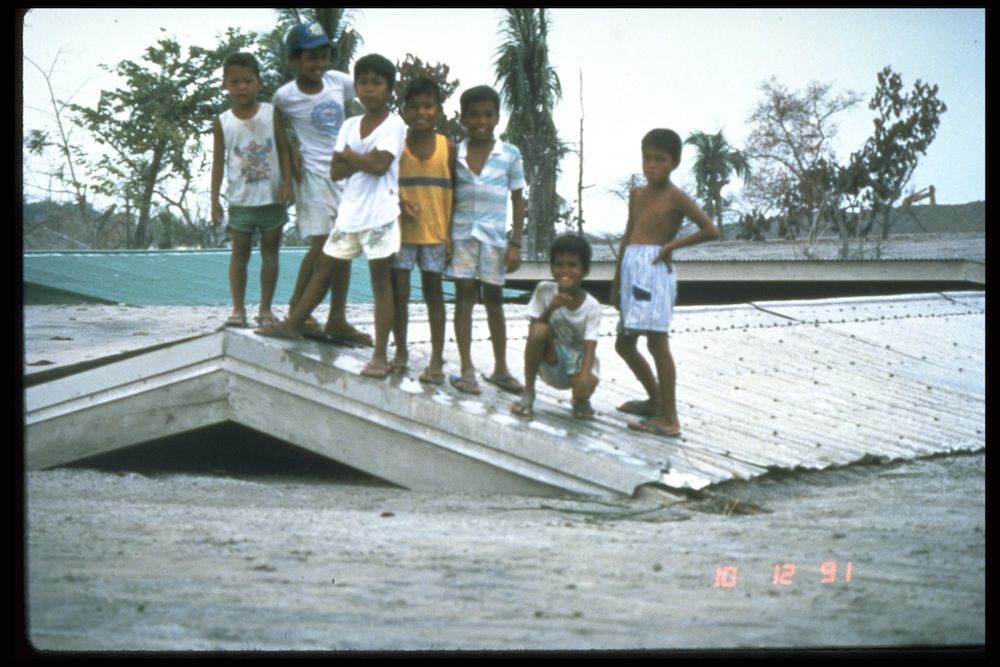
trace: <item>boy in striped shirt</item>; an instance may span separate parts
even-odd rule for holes
[[[499,119],[500,97],[490,86],[476,86],[464,92],[460,98],[461,122],[469,133],[469,139],[459,144],[456,165],[455,195],[452,226],[452,255],[449,274],[456,284],[455,333],[461,364],[461,374],[450,376],[451,385],[463,393],[480,394],[480,389],[471,355],[472,311],[480,293],[486,310],[495,363],[493,374],[483,378],[511,393],[521,393],[524,386],[511,375],[506,362],[506,332],[502,290],[506,272],[515,272],[521,264],[520,250],[525,211],[522,190],[526,186],[520,150],[493,137]],[[513,232],[509,242],[506,235],[508,192],[513,210]]]

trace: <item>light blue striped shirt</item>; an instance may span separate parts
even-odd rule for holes
[[[493,148],[484,165],[481,173],[477,176],[467,164],[468,140],[464,141],[459,145],[457,153],[456,180],[452,229],[452,237],[455,241],[475,238],[488,245],[506,246],[507,206],[509,192],[522,189],[526,186],[520,150],[515,146],[496,139]]]

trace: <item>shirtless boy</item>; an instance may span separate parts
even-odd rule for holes
[[[621,314],[615,348],[647,392],[647,400],[628,401],[617,408],[621,411],[644,418],[628,424],[631,429],[666,437],[678,437],[682,434],[675,398],[676,370],[669,348],[668,336],[677,289],[677,274],[671,263],[673,250],[720,238],[719,230],[695,202],[670,181],[670,175],[680,162],[682,143],[677,133],[666,129],[653,129],[641,141],[643,172],[648,184],[630,190],[628,221],[620,249],[610,299]],[[639,335],[646,335],[648,348],[656,373],[637,348]],[[676,238],[685,217],[694,222],[698,230],[687,236]]]

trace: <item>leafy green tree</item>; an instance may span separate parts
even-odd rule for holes
[[[732,175],[745,181],[749,178],[750,172],[747,160],[743,153],[731,146],[726,140],[721,130],[713,135],[702,132],[693,132],[684,143],[694,146],[697,152],[692,167],[693,174],[696,181],[696,196],[703,201],[706,213],[718,222],[720,230],[723,230],[723,211],[728,202],[722,197],[722,190],[730,181]]]
[[[547,39],[550,23],[544,9],[514,8],[506,9],[501,32],[503,40],[495,55],[495,76],[508,116],[507,128],[502,138],[518,146],[522,153],[528,189],[526,239],[526,250],[529,258],[548,248],[553,237],[554,225],[559,213],[556,187],[560,160],[568,149],[559,139],[552,117],[553,108],[561,96],[561,85],[555,69],[549,64]]]
[[[850,186],[862,185],[866,207],[870,213],[867,228],[876,227],[882,240],[888,237],[893,206],[901,197],[917,166],[920,155],[925,155],[936,134],[941,115],[947,110],[946,104],[937,98],[938,86],[924,83],[918,79],[908,94],[903,91],[902,77],[888,66],[877,74],[878,85],[868,107],[876,112],[873,132],[860,151],[852,155],[848,168],[847,180]]]
[[[184,51],[175,39],[163,38],[145,51],[141,63],[125,60],[114,67],[102,66],[124,79],[123,86],[103,91],[95,107],[69,106],[76,115],[74,122],[91,132],[97,143],[109,149],[89,166],[97,193],[126,201],[126,209],[136,208],[137,221],[129,236],[129,247],[145,248],[150,240],[150,223],[155,201],[161,200],[169,182],[190,183],[197,172],[192,170],[204,160],[203,136],[209,131],[211,120],[226,107],[226,102],[220,83],[221,64],[227,54],[249,46],[253,38],[231,28],[219,45],[211,49],[193,46]]]
[[[873,133],[859,150],[852,154],[846,166],[825,163],[817,173],[822,174],[823,185],[830,193],[823,213],[832,223],[841,241],[840,258],[866,256],[863,244],[873,231],[877,232],[872,254],[877,259],[881,254],[881,243],[888,238],[894,215],[894,208],[916,168],[920,155],[924,155],[935,137],[941,114],[948,109],[937,97],[938,88],[917,80],[910,94],[904,94],[901,76],[888,67],[877,74],[878,85],[868,107],[876,112]]]

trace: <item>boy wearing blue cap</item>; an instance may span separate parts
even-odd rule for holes
[[[309,241],[309,249],[302,261],[290,304],[294,309],[315,270],[316,262],[338,214],[343,187],[330,178],[331,161],[340,129],[345,119],[345,104],[356,96],[352,77],[339,71],[328,70],[331,44],[320,23],[296,24],[286,36],[286,48],[289,60],[297,76],[274,93],[273,103],[291,122],[299,141],[300,152],[292,150],[292,170],[294,178],[297,220],[301,237]],[[350,276],[349,271],[332,275],[333,290],[329,317],[324,333],[371,345],[371,337],[347,324],[345,312]],[[318,329],[318,325],[311,317],[306,328]]]

